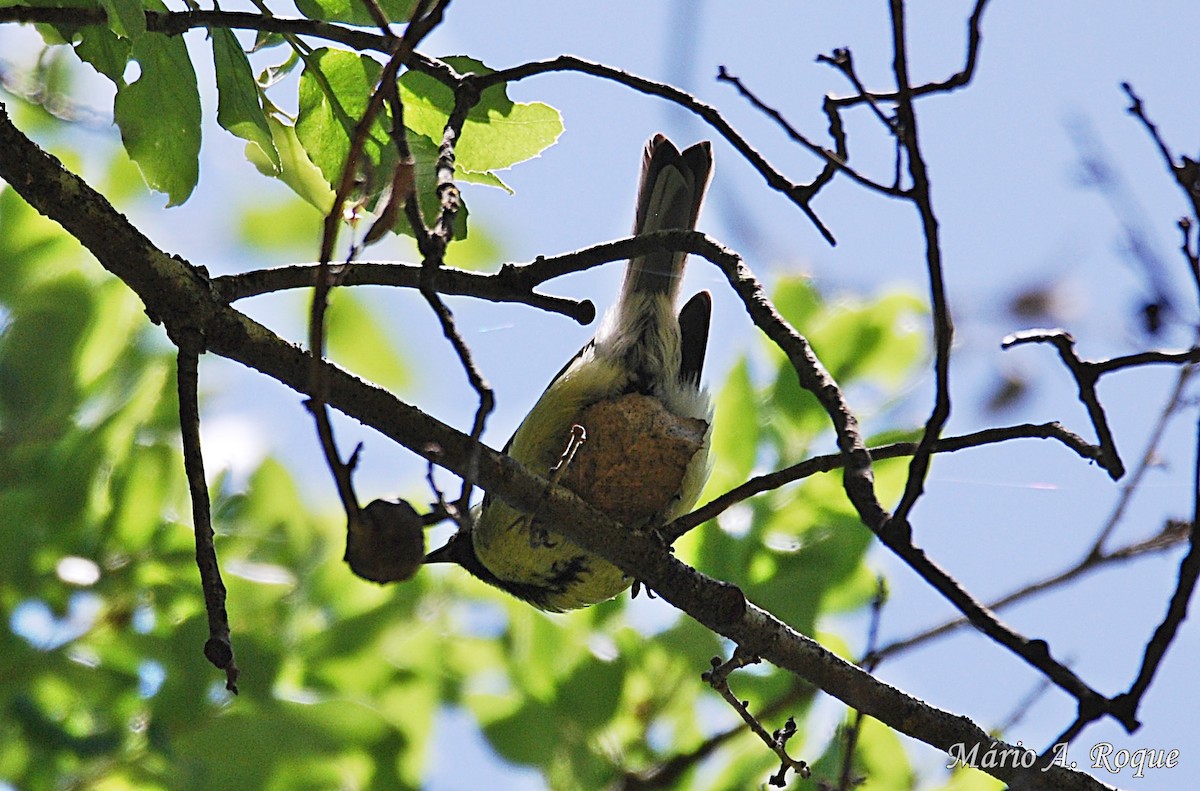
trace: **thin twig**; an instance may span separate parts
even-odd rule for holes
[[[749,726],[744,722],[713,735],[691,750],[675,755],[649,769],[636,772],[625,772],[616,788],[620,791],[646,791],[675,787],[683,775],[724,744],[749,730]],[[761,707],[759,718],[773,717],[812,698],[816,692],[814,687],[802,679],[796,678],[787,691]]]
[[[223,583],[214,543],[214,533],[211,521],[211,508],[201,448],[198,395],[198,360],[200,341],[194,337],[192,341],[182,340],[177,355],[177,378],[180,424],[185,468],[191,499],[196,548],[196,560],[200,575],[208,620],[209,636],[204,645],[204,656],[215,666],[226,673],[226,689],[237,695],[239,671],[234,655],[226,606],[226,589]]]
[[[839,775],[838,790],[849,791],[859,782],[853,775],[854,758],[864,719],[863,711],[855,710],[853,716],[853,722],[848,726],[844,735],[845,741],[841,771]],[[883,577],[879,576],[876,581],[876,593],[871,602],[870,617],[865,651],[866,661],[860,664],[870,672],[874,672],[876,660],[872,659],[875,655],[883,606],[887,597],[886,583]]]
[[[1188,365],[1180,369],[1174,386],[1165,403],[1151,432],[1141,456],[1132,472],[1123,483],[1116,503],[1093,543],[1090,554],[1097,555],[1101,553],[1108,539],[1120,522],[1135,493],[1140,490],[1141,482],[1151,467],[1157,463],[1159,446],[1166,432],[1167,425],[1177,413],[1183,403],[1187,384],[1196,370],[1196,366]]]
[[[755,477],[721,495],[699,508],[675,520],[665,527],[662,534],[671,543],[693,528],[716,517],[738,503],[756,495],[811,476],[843,467],[846,460],[842,454],[827,454],[807,459],[783,469]],[[1100,450],[1055,422],[1043,424],[1025,424],[987,429],[967,435],[940,438],[933,449],[935,453],[954,452],[1022,438],[1055,439],[1084,459],[1097,460],[1100,456]],[[875,461],[912,455],[919,446],[914,442],[899,442],[869,448],[870,457]]]
[[[1193,508],[1192,521],[1188,533],[1188,551],[1181,561],[1176,588],[1172,595],[1165,615],[1146,647],[1138,674],[1128,691],[1114,698],[1114,704],[1123,707],[1130,718],[1135,718],[1142,698],[1150,686],[1187,613],[1188,606],[1200,576],[1200,418],[1196,428],[1196,451],[1193,476]]]
[[[1192,213],[1192,218],[1183,217],[1178,223],[1183,235],[1181,250],[1184,255],[1200,299],[1200,235],[1194,248],[1189,242],[1189,233],[1194,224],[1200,221],[1200,162],[1183,155],[1178,163],[1155,124],[1147,115],[1143,102],[1127,81],[1120,85],[1132,103],[1127,111],[1140,120],[1158,147],[1161,157],[1189,201]]]
[[[730,125],[716,108],[673,86],[644,78],[616,68],[570,55],[562,55],[549,60],[530,62],[477,77],[477,86],[479,90],[504,82],[513,82],[531,77],[554,72],[580,72],[619,83],[639,92],[666,99],[700,117],[741,154],[761,175],[769,187],[784,194],[805,214],[828,243],[836,245],[836,240],[808,204],[814,189],[813,185],[797,184],[786,178],[776,169]]]
[[[967,86],[973,80],[982,43],[982,35],[981,22],[988,0],[977,0],[967,24],[967,45],[964,65],[962,69],[944,80],[927,83],[911,87],[911,95],[915,97],[933,94],[948,93]],[[841,107],[847,107],[866,102],[874,101],[893,102],[898,100],[898,92],[861,92],[856,95],[832,99],[835,105]]]
[[[712,658],[712,670],[702,674],[702,678],[720,694],[739,715],[747,726],[776,754],[780,761],[780,769],[769,781],[771,785],[782,787],[786,784],[786,775],[789,770],[795,771],[801,778],[809,778],[810,771],[806,762],[792,758],[786,751],[787,742],[797,731],[794,719],[789,717],[784,727],[768,734],[762,724],[749,710],[749,702],[739,700],[733,693],[728,684],[728,675],[734,671],[750,664],[758,663],[760,659],[745,652],[739,646],[727,663],[716,657]]]
[[[475,360],[470,348],[458,330],[452,312],[439,295],[437,286],[444,263],[445,252],[453,236],[454,223],[461,206],[459,191],[454,181],[455,148],[470,110],[480,101],[482,94],[471,80],[463,80],[456,89],[454,104],[446,122],[436,164],[436,188],[441,208],[437,219],[421,249],[423,257],[419,287],[422,295],[437,317],[444,336],[451,344],[469,381],[479,400],[469,436],[478,443],[495,404],[494,392]],[[462,479],[462,486],[455,507],[457,514],[468,515],[471,494],[475,483],[478,464],[478,450],[468,464],[468,472]]]
[[[740,95],[766,116],[772,119],[776,124],[789,138],[823,159],[827,169],[843,172],[853,180],[868,189],[892,196],[903,194],[899,190],[881,184],[872,180],[858,172],[847,163],[844,153],[829,150],[811,141],[791,125],[778,110],[766,104],[737,77],[729,73],[724,66],[720,65],[717,80],[731,84]],[[824,172],[814,183],[810,190],[810,195],[815,193],[818,187],[829,180]]]
[[[925,426],[917,451],[913,454],[903,495],[883,533],[886,540],[907,541],[912,537],[908,516],[923,491],[934,447],[950,415],[950,358],[954,330],[944,280],[938,221],[934,212],[929,178],[918,137],[918,130],[909,73],[903,0],[891,0],[893,50],[893,72],[897,83],[896,134],[904,150],[911,181],[911,199],[919,213],[925,244],[925,258],[928,275],[934,336],[935,399],[933,408]]]
[[[818,55],[817,62],[824,63],[833,67],[849,80],[858,93],[866,102],[875,116],[893,137],[896,133],[896,119],[884,113],[880,106],[880,101],[873,96],[869,94],[854,68],[852,52],[849,48],[842,47],[834,49],[831,55]]]
[[[1104,454],[1100,462],[1113,480],[1118,480],[1124,475],[1125,469],[1116,447],[1114,438],[1096,391],[1097,380],[1103,371],[1094,364],[1081,360],[1075,350],[1075,341],[1071,334],[1061,329],[1035,329],[1011,334],[1002,340],[1001,347],[1007,349],[1019,345],[1033,343],[1048,343],[1055,347],[1060,357],[1076,381],[1079,400],[1084,404],[1097,436],[1098,443]],[[1161,360],[1152,359],[1133,363],[1127,363],[1123,366],[1110,366],[1110,370],[1146,362],[1161,362]]]
[[[1030,712],[1035,703],[1039,701],[1052,686],[1048,679],[1040,678],[1028,693],[1014,704],[1009,714],[994,726],[993,731],[999,733],[1008,733],[1018,725]],[[1023,747],[1023,743],[1019,740],[1015,743],[1019,747]]]
[[[323,452],[336,484],[348,521],[352,526],[360,517],[360,507],[353,487],[352,472],[357,453],[346,463],[341,460],[326,404],[328,384],[325,367],[321,365],[324,355],[325,331],[325,314],[328,303],[328,290],[334,283],[331,278],[330,266],[342,219],[343,207],[355,183],[359,162],[364,153],[367,139],[389,91],[393,91],[398,71],[418,44],[442,19],[441,13],[450,0],[444,0],[429,10],[430,0],[421,0],[414,9],[413,18],[402,37],[389,37],[390,59],[381,72],[379,81],[361,117],[350,134],[350,144],[333,203],[324,220],[321,249],[312,298],[309,325],[309,344],[311,352],[310,373],[312,380],[312,395],[306,404],[314,418]],[[345,263],[348,268],[357,253],[353,245]]]
[[[1023,586],[990,602],[987,606],[989,610],[999,611],[1035,595],[1060,587],[1068,582],[1117,563],[1169,550],[1179,545],[1187,536],[1179,523],[1167,522],[1160,532],[1151,537],[1130,543],[1117,548],[1096,553],[1090,552],[1072,566],[1046,578]],[[949,620],[912,636],[891,642],[881,647],[871,659],[882,661],[960,629],[970,624],[966,617]]]

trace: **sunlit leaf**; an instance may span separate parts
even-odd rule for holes
[[[121,130],[122,139],[130,156],[138,166],[151,189],[168,194],[168,206],[180,205],[189,197],[198,180],[201,110],[195,75],[183,38],[149,33],[134,41],[131,58],[140,64],[141,73],[135,83],[119,86],[114,105],[114,118]]]
[[[80,28],[78,40],[75,44],[75,51],[82,61],[90,64],[101,74],[107,77],[116,85],[120,86],[132,49],[130,39],[117,36],[111,28],[97,25],[90,25]]]
[[[457,170],[467,173],[486,173],[507,168],[536,156],[556,142],[564,127],[558,111],[544,103],[515,103],[508,98],[504,84],[485,89],[476,105],[470,110],[455,149]],[[453,91],[435,79],[418,71],[407,71],[400,78],[401,95],[405,108],[405,123],[410,129],[435,141],[441,141],[449,114],[454,105]],[[478,61],[463,56],[443,59],[458,71],[486,74],[492,71]]]
[[[304,16],[314,20],[347,22],[354,25],[375,27],[376,22],[361,0],[298,0],[297,7]],[[375,0],[389,22],[408,22],[416,5],[416,0]]]
[[[298,138],[294,126],[285,123],[275,115],[268,115],[267,120],[271,133],[273,145],[279,156],[279,166],[264,154],[262,148],[253,144],[248,144],[245,152],[248,160],[263,174],[278,177],[298,195],[323,214],[327,213],[333,205],[335,194],[321,172],[309,158]]]
[[[712,453],[714,467],[709,486],[709,493],[730,488],[744,481],[753,469],[758,450],[758,437],[761,425],[758,399],[751,381],[747,360],[743,357],[732,369],[716,398],[712,434]]]
[[[322,230],[322,216],[313,210],[313,205],[292,198],[278,202],[262,201],[247,205],[239,214],[237,231],[240,241],[258,250],[296,253],[315,250],[319,244]]]
[[[279,155],[275,148],[250,65],[245,53],[233,33],[228,28],[214,28],[211,33],[218,92],[217,120],[220,125],[233,134],[258,147],[277,169],[281,166]]]
[[[299,93],[299,114],[295,125],[297,136],[312,162],[318,166],[330,185],[339,183],[350,149],[355,128],[365,113],[382,68],[378,62],[370,58],[343,51],[322,48],[311,53],[301,75]],[[384,112],[380,112],[374,121],[366,141],[360,166],[379,165],[382,151],[388,144]]]

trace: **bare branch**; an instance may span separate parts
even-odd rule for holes
[[[1130,718],[1135,718],[1142,698],[1149,687],[1187,614],[1188,606],[1200,575],[1200,418],[1196,430],[1196,450],[1193,478],[1193,509],[1192,520],[1188,530],[1188,550],[1180,564],[1177,584],[1170,601],[1165,615],[1146,647],[1141,667],[1136,678],[1127,692],[1114,698],[1114,704],[1125,708]]]
[[[936,391],[933,409],[927,421],[917,450],[913,455],[903,496],[884,531],[899,541],[907,541],[911,534],[908,516],[923,491],[933,450],[951,412],[949,381],[951,350],[954,330],[944,282],[938,222],[934,212],[929,178],[920,145],[912,90],[909,83],[908,61],[903,0],[891,0],[893,51],[893,72],[897,83],[896,134],[905,154],[912,183],[910,197],[918,211],[926,247],[925,256],[929,282],[935,349],[934,370]]]
[[[380,11],[391,57],[381,72],[379,81],[362,115],[350,133],[350,144],[332,205],[324,220],[320,257],[312,296],[309,325],[309,345],[312,354],[310,368],[312,380],[311,397],[306,404],[314,419],[323,452],[332,474],[351,529],[363,518],[351,475],[357,459],[357,449],[346,463],[341,460],[326,406],[328,387],[325,368],[320,364],[324,358],[325,322],[329,288],[334,284],[329,271],[341,223],[344,205],[355,183],[370,131],[387,98],[396,92],[396,78],[400,68],[421,40],[439,24],[448,0],[439,0],[430,11],[431,0],[423,0],[414,7],[413,18],[402,37],[392,36]],[[345,265],[350,265],[358,250],[352,247]]]
[[[589,300],[581,301],[533,292],[526,278],[504,273],[490,275],[443,267],[437,280],[437,291],[442,294],[465,295],[496,302],[513,302],[564,315],[581,324],[587,324],[595,319],[595,307]],[[313,287],[318,264],[297,264],[283,267],[227,275],[214,278],[213,285],[227,302],[250,297],[289,289]],[[358,261],[341,271],[335,266],[332,272],[341,286],[371,285],[419,288],[421,272],[419,265],[396,262],[377,262]],[[517,265],[504,265],[513,269]]]
[[[988,0],[977,0],[967,23],[967,45],[964,65],[962,69],[944,80],[911,87],[911,95],[915,97],[950,92],[966,86],[970,83],[974,76],[982,43],[981,22]],[[848,107],[867,102],[893,102],[898,100],[900,94],[892,92],[871,92],[861,91],[856,95],[831,99],[836,107]]]
[[[845,730],[843,738],[845,742],[838,787],[842,791],[848,791],[858,785],[860,781],[853,776],[854,758],[865,715],[860,711],[853,711],[853,720]],[[870,619],[866,643],[866,656],[871,657],[875,654],[883,606],[887,598],[887,590],[885,580],[881,575],[876,578],[876,593],[871,602]],[[869,660],[860,664],[871,673],[875,671],[875,662]]]
[[[842,454],[827,454],[810,458],[780,470],[755,477],[714,499],[700,508],[675,520],[664,528],[664,537],[671,543],[693,528],[720,515],[734,505],[756,495],[813,475],[841,468],[846,460]],[[1086,460],[1098,460],[1101,450],[1056,423],[1042,424],[1027,424],[993,428],[963,436],[938,439],[934,449],[935,453],[953,452],[1023,438],[1056,439]],[[868,449],[873,461],[909,456],[916,452],[918,445],[913,442],[900,442]]]
[[[752,656],[737,648],[728,662],[723,662],[718,656],[711,660],[712,670],[702,674],[702,678],[736,711],[750,730],[756,735],[776,754],[780,761],[780,769],[769,781],[772,786],[784,787],[788,770],[794,770],[799,777],[807,779],[811,774],[806,761],[794,759],[787,753],[786,744],[796,732],[796,726],[793,718],[789,717],[784,727],[768,734],[762,724],[749,710],[749,703],[738,699],[733,693],[728,683],[728,676],[735,670],[760,661],[758,657]]]
[[[1121,547],[1096,553],[1090,552],[1073,566],[1046,578],[1023,586],[989,603],[988,609],[998,611],[1039,594],[1060,587],[1066,583],[1112,565],[1148,555],[1161,553],[1179,545],[1186,538],[1186,531],[1178,523],[1167,523],[1160,532],[1146,539],[1129,543]],[[956,618],[906,638],[894,641],[883,646],[873,654],[868,654],[867,658],[877,662],[899,654],[961,629],[971,623],[965,618]]]
[[[237,682],[240,672],[234,656],[226,607],[226,594],[215,549],[211,517],[211,508],[201,448],[198,394],[198,358],[201,341],[197,334],[185,331],[177,333],[176,341],[180,344],[177,357],[177,380],[180,424],[185,468],[192,506],[197,561],[206,608],[209,634],[203,650],[205,656],[212,664],[226,673],[226,689],[237,695]]]
[[[1192,218],[1183,217],[1178,223],[1183,235],[1183,242],[1181,247],[1200,297],[1200,237],[1193,248],[1189,241],[1189,233],[1194,224],[1200,221],[1200,163],[1184,155],[1178,164],[1156,125],[1147,115],[1141,98],[1135,93],[1131,85],[1127,82],[1120,85],[1132,103],[1127,110],[1140,120],[1156,144],[1162,157],[1190,204],[1192,213]]]
[[[830,180],[834,172],[841,171],[861,185],[871,190],[892,196],[898,196],[903,193],[894,187],[885,186],[862,175],[848,165],[845,153],[845,135],[834,135],[838,150],[831,151],[812,142],[790,124],[778,110],[767,105],[745,86],[741,80],[727,71],[725,67],[721,65],[717,80],[729,83],[734,86],[738,93],[755,107],[774,121],[785,133],[789,138],[825,160],[826,164],[825,170],[809,185],[809,195],[815,195],[819,188]]]
[[[717,109],[700,101],[690,94],[667,84],[654,81],[609,66],[568,55],[562,55],[551,60],[531,62],[477,77],[478,90],[503,82],[512,82],[546,73],[575,71],[617,82],[639,92],[666,99],[700,117],[737,150],[760,174],[771,188],[786,195],[811,221],[828,243],[836,245],[836,240],[808,204],[814,186],[794,183],[782,175],[727,122]]]
[[[1115,445],[1115,441],[1095,388],[1100,373],[1095,366],[1080,359],[1074,349],[1075,340],[1067,331],[1060,329],[1045,330],[1035,329],[1012,334],[1003,339],[1001,346],[1005,349],[1028,343],[1047,343],[1053,345],[1076,381],[1079,399],[1085,406],[1097,435],[1098,442],[1104,454],[1100,462],[1114,481],[1124,476],[1125,469]],[[1149,360],[1157,363],[1162,360]]]
[[[1092,555],[1100,554],[1109,537],[1121,521],[1133,496],[1140,488],[1141,483],[1150,468],[1157,462],[1159,446],[1165,434],[1167,426],[1183,404],[1187,384],[1197,368],[1191,365],[1180,368],[1175,384],[1164,405],[1146,443],[1143,453],[1133,471],[1123,482],[1120,493],[1108,519],[1098,533],[1090,551]]]

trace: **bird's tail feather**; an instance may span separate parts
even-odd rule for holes
[[[712,170],[712,145],[707,141],[695,144],[681,153],[665,136],[657,134],[645,146],[634,230],[635,235],[664,230],[694,228]],[[635,294],[666,294],[674,304],[686,259],[686,253],[656,252],[632,258],[627,268],[621,296],[623,302]]]

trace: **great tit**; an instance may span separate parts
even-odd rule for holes
[[[706,290],[694,295],[676,315],[676,301],[687,254],[655,251],[629,260],[618,300],[606,314],[598,333],[556,375],[505,447],[505,452],[536,474],[548,475],[557,467],[555,479],[631,529],[653,529],[692,509],[707,478],[711,405],[700,383],[710,322],[711,296]],[[521,513],[494,496],[486,495],[471,527],[464,527],[424,562],[456,562],[476,577],[544,610],[562,612],[610,599],[630,586],[632,580],[609,562],[578,547],[537,516]],[[634,228],[634,234],[694,228],[712,169],[711,143],[702,141],[681,152],[661,133],[645,145]],[[584,436],[576,454],[567,453],[574,431]]]

